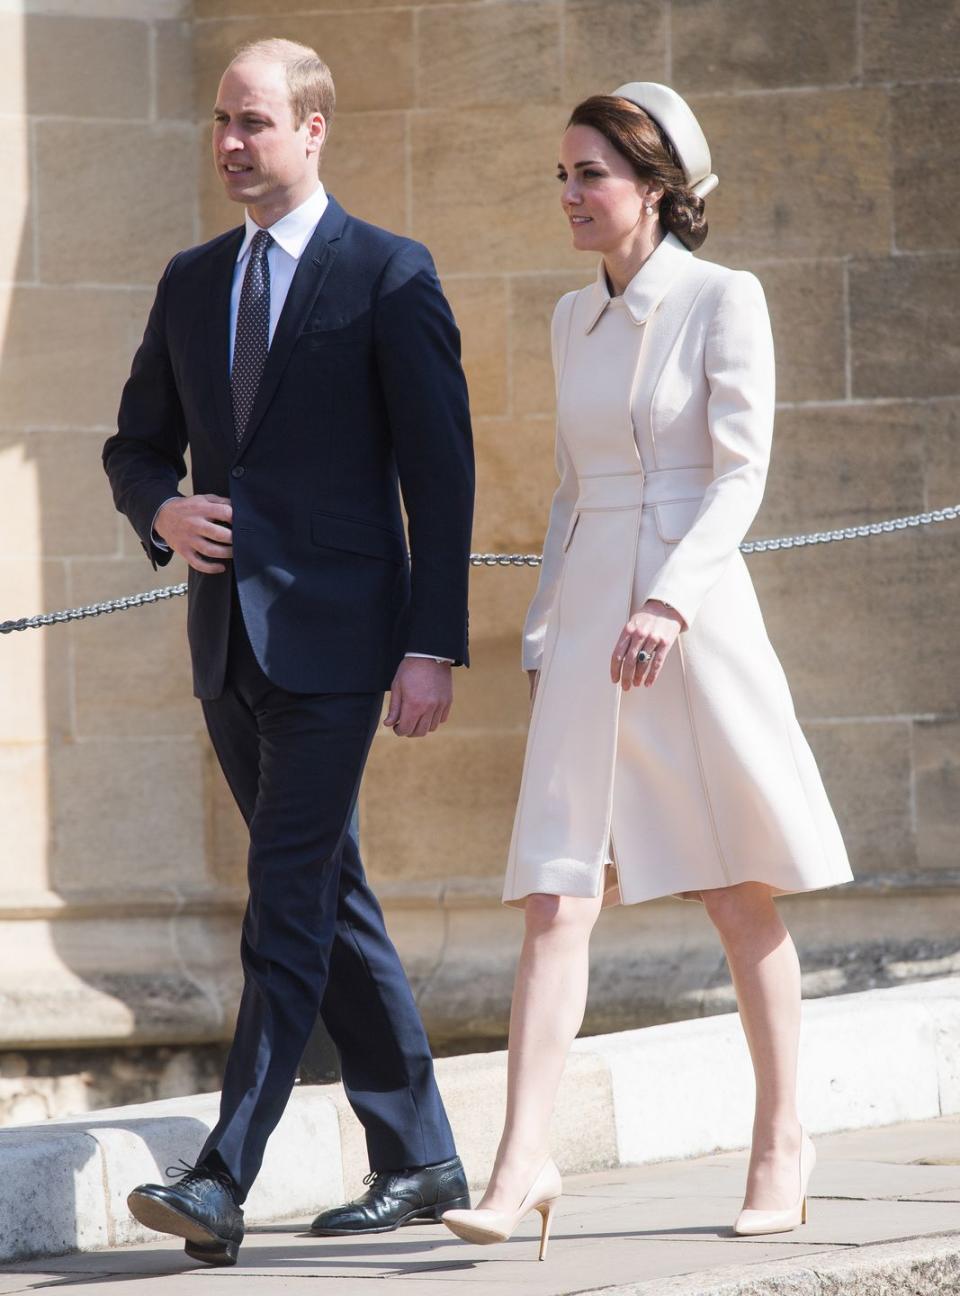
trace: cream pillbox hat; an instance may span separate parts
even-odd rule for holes
[[[672,143],[685,174],[687,185],[694,194],[702,198],[716,188],[719,182],[718,177],[712,173],[710,151],[704,134],[694,114],[684,99],[668,86],[650,82],[633,82],[622,85],[612,92],[613,96],[627,99],[648,113]]]

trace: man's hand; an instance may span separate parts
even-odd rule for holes
[[[185,498],[169,499],[158,511],[154,524],[154,531],[196,571],[208,574],[221,573],[226,570],[225,561],[232,558],[232,507],[229,499],[213,494],[200,494]]]
[[[452,669],[450,665],[436,662],[427,658],[407,657],[400,664],[391,687],[389,709],[383,723],[401,737],[422,737],[436,730],[449,716],[453,698]]]

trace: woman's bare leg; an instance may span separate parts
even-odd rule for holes
[[[797,1200],[801,1130],[797,1109],[797,1070],[800,1026],[800,970],[796,949],[774,903],[772,888],[754,882],[700,892],[706,909],[719,933],[729,965],[756,1079],[756,1098],[752,1146],[744,1205],[745,1209],[786,1209]]]
[[[508,1060],[508,1088],[505,1124],[490,1181],[478,1208],[515,1211],[549,1153],[549,1132],[556,1095],[570,1047],[582,1023],[587,995],[589,938],[601,907],[602,899],[535,894],[528,897],[525,906],[525,934],[516,973],[510,1020]]]

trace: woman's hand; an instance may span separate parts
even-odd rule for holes
[[[619,684],[625,691],[642,684],[648,687],[654,683],[672,646],[681,630],[687,625],[678,611],[656,600],[648,600],[639,611],[628,621],[619,637],[611,659],[611,681]],[[653,658],[638,662],[638,654],[643,650]]]

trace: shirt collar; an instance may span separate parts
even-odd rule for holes
[[[623,300],[629,314],[636,324],[643,324],[653,313],[675,280],[691,253],[674,233],[667,233],[628,284],[623,294]],[[595,327],[611,300],[603,263],[601,259],[595,283],[586,290],[591,294],[590,309],[586,322],[585,332],[589,333]]]
[[[280,248],[295,260],[299,259],[327,206],[328,198],[322,182],[304,202],[281,218],[269,227],[269,233]],[[237,263],[245,258],[254,237],[260,229],[247,210],[245,217],[245,235],[237,256]]]

